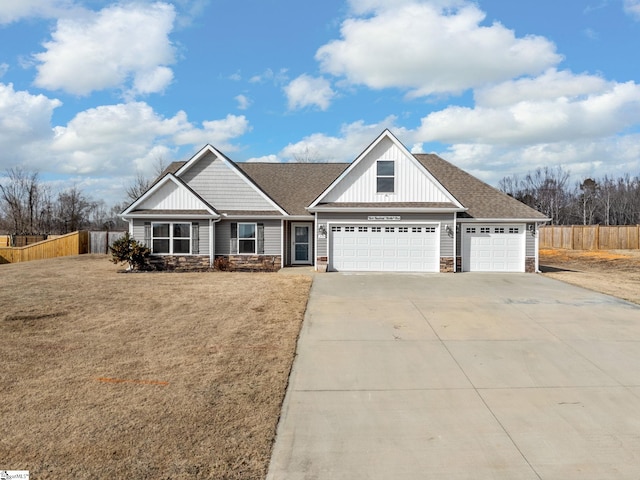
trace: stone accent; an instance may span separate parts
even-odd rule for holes
[[[163,271],[174,271],[178,272],[183,271],[209,271],[214,269],[210,267],[209,260],[209,256],[195,256],[197,255],[185,256],[176,255],[170,256],[166,256],[152,255],[149,260],[149,264],[153,269]]]
[[[456,272],[462,272],[462,257],[458,256],[456,258]]]
[[[535,257],[526,257],[525,260],[525,272],[528,273],[535,273]]]
[[[248,271],[252,272],[256,271],[267,272],[274,272],[280,270],[281,266],[281,256],[263,255],[230,255],[226,257],[228,261],[228,269],[231,271]]]
[[[453,273],[454,271],[454,259],[450,257],[440,257],[440,272],[443,273]]]
[[[316,265],[315,270],[321,273],[323,273],[327,272],[328,266],[328,257],[326,256],[320,256],[316,258]]]

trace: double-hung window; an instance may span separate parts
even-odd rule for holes
[[[394,161],[386,160],[378,160],[376,167],[377,193],[394,193],[395,181],[395,168]]]
[[[237,223],[238,233],[238,254],[256,254],[257,227],[256,223]]]
[[[152,246],[152,253],[157,254],[191,254],[191,223],[152,223],[152,236],[151,240]]]

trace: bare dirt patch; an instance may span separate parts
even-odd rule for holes
[[[586,288],[618,297],[635,303],[640,304],[640,250],[601,250],[595,251],[552,249],[540,249],[540,266],[544,275]]]
[[[0,458],[3,468],[29,470],[34,478],[61,479],[161,478],[182,479],[256,479],[265,477],[276,427],[310,287],[310,277],[272,274],[227,273],[164,273],[122,274],[105,256],[85,255],[77,257],[0,266],[0,334],[3,360],[0,364]]]

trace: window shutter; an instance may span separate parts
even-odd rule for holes
[[[192,222],[192,229],[191,233],[192,237],[192,254],[199,254],[199,224],[198,222],[194,222],[193,224]]]
[[[145,222],[144,225],[144,241],[145,245],[149,248],[151,248],[151,222]]]
[[[264,224],[262,223],[258,223],[257,226],[257,254],[264,254]]]
[[[238,250],[237,229],[237,223],[233,221],[230,225],[231,234],[230,237],[230,254],[237,254]]]

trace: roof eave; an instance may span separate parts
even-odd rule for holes
[[[462,223],[489,223],[487,222],[499,223],[530,222],[545,223],[551,221],[551,218],[541,218],[519,217],[509,217],[493,218],[489,217],[483,218],[475,218],[459,218],[458,221]]]
[[[312,213],[320,212],[349,212],[358,213],[379,212],[387,210],[391,212],[418,213],[458,213],[467,211],[467,209],[454,207],[450,208],[409,207],[321,207],[315,206],[317,207],[307,207],[307,210]]]

